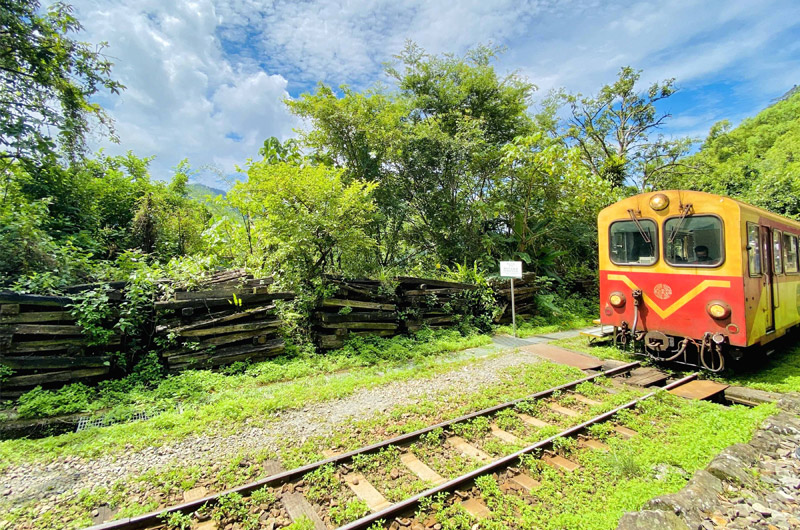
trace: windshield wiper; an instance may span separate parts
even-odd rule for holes
[[[627,209],[628,213],[630,217],[637,227],[641,236],[646,243],[651,244],[651,239],[649,233],[645,231],[641,225],[636,217],[635,211],[632,209]]]
[[[680,217],[677,224],[670,233],[668,241],[671,243],[673,242],[684,222],[686,217],[690,214],[692,208],[692,204],[687,204],[683,206]]]

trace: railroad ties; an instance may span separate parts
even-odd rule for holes
[[[95,381],[107,376],[110,370],[111,358],[110,350],[119,349],[120,339],[118,334],[112,333],[102,346],[95,345],[76,322],[70,306],[76,301],[67,296],[45,296],[0,292],[0,363],[14,371],[13,375],[5,379],[0,386],[0,399],[15,398],[38,385],[45,386],[62,385],[78,381]],[[109,300],[121,300],[121,285],[111,284],[105,293]],[[73,294],[99,287],[92,285],[83,285],[68,289]]]
[[[475,285],[455,282],[400,276],[385,284],[377,280],[361,279],[348,279],[332,276],[325,276],[332,294],[322,300],[314,315],[314,330],[320,348],[324,350],[341,347],[348,336],[378,336],[389,337],[404,333],[417,331],[425,327],[436,329],[452,326],[458,319],[458,309],[451,303],[464,293],[476,289]]]
[[[706,382],[695,382],[695,374],[666,384],[667,374],[641,368],[639,363],[630,363],[589,374],[585,377],[520,399],[498,405],[350,452],[326,451],[324,460],[288,471],[272,469],[273,475],[232,490],[246,496],[260,489],[270,490],[276,501],[261,517],[262,525],[278,528],[301,520],[317,530],[340,526],[343,530],[366,529],[379,519],[391,530],[409,530],[429,526],[430,521],[414,520],[419,500],[426,497],[444,498],[449,505],[457,505],[476,519],[491,517],[492,511],[482,499],[475,481],[482,476],[493,476],[502,492],[526,497],[535,503],[535,492],[549,473],[568,474],[580,471],[583,451],[608,451],[639,435],[637,431],[616,421],[616,413],[625,409],[634,409],[638,403],[655,395],[661,388],[694,399],[720,395],[724,390]],[[102,529],[157,527],[168,512],[179,511],[192,515],[202,508],[205,512],[205,522],[196,521],[194,528],[215,529],[207,519],[217,500],[228,491],[208,496],[204,490],[186,491],[183,505],[126,521],[107,522]],[[349,522],[341,519],[341,506],[350,505],[357,499],[370,514]],[[312,492],[321,474],[328,477],[322,481],[328,489],[322,495]],[[520,460],[525,455],[538,459],[544,467],[529,467],[530,460]],[[589,426],[608,421],[609,428],[601,431],[588,430]],[[398,497],[398,491],[412,492],[406,499]],[[600,438],[589,433],[605,431]],[[277,519],[269,514],[284,514]]]
[[[187,368],[208,368],[245,360],[258,361],[277,355],[285,349],[284,340],[277,334],[282,322],[275,313],[274,301],[294,298],[293,293],[271,292],[272,277],[256,278],[240,270],[233,270],[213,275],[194,290],[178,289],[171,300],[155,302],[155,308],[160,318],[156,332],[162,339],[171,341],[173,345],[161,353],[170,372],[175,373]]]

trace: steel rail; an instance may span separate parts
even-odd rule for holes
[[[267,486],[275,487],[301,478],[306,474],[328,464],[339,464],[348,461],[357,455],[373,453],[389,446],[407,444],[438,428],[446,428],[454,424],[494,413],[514,406],[522,402],[546,398],[557,392],[572,389],[585,382],[589,382],[602,377],[610,377],[631,371],[642,365],[638,360],[608,370],[566,383],[520,398],[435,424],[413,432],[405,434],[296,468],[274,474],[250,483],[206,496],[202,498],[138,516],[110,521],[89,527],[84,530],[134,530],[163,524],[163,518],[170,513],[180,512],[187,513],[195,511],[207,503],[214,503],[219,497],[232,493],[247,495],[260,488]]]
[[[600,423],[609,419],[622,410],[631,408],[661,391],[668,390],[682,385],[697,378],[698,374],[694,373],[647,394],[554,435],[465,474],[422,492],[414,496],[338,528],[338,530],[355,530],[368,528],[371,524],[381,519],[395,517],[416,507],[421,499],[443,492],[447,492],[469,483],[478,477],[510,466],[521,457],[538,449],[546,448],[557,439],[577,434],[593,424]]]

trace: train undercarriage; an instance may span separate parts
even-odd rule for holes
[[[668,335],[658,331],[646,331],[642,330],[632,331],[627,322],[623,322],[621,326],[613,328],[612,344],[623,350],[631,351],[635,354],[644,356],[655,362],[671,362],[688,366],[700,368],[716,373],[723,371],[731,360],[738,361],[743,357],[744,351],[740,348],[731,346],[723,333],[706,332],[703,337],[698,339]]]

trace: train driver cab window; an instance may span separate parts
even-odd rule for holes
[[[624,220],[613,222],[609,228],[610,246],[610,258],[613,263],[619,265],[651,265],[657,261],[657,230],[655,221],[647,219],[637,219],[636,221],[630,220]]]
[[[798,273],[798,261],[797,238],[796,236],[790,234],[784,233],[783,237],[784,265],[786,273]]]
[[[759,234],[760,234],[760,229],[759,225],[752,223],[747,223],[747,247],[750,276],[760,276],[762,272],[761,267],[761,250]]]
[[[775,274],[782,274],[783,272],[782,250],[781,247],[781,232],[777,230],[772,230],[773,248],[773,260],[774,270]]]
[[[714,216],[706,215],[696,215],[698,216],[669,218],[664,224],[665,258],[670,265],[676,266],[699,267],[715,267],[720,265],[724,258],[724,251],[722,233],[722,223],[720,219]]]

